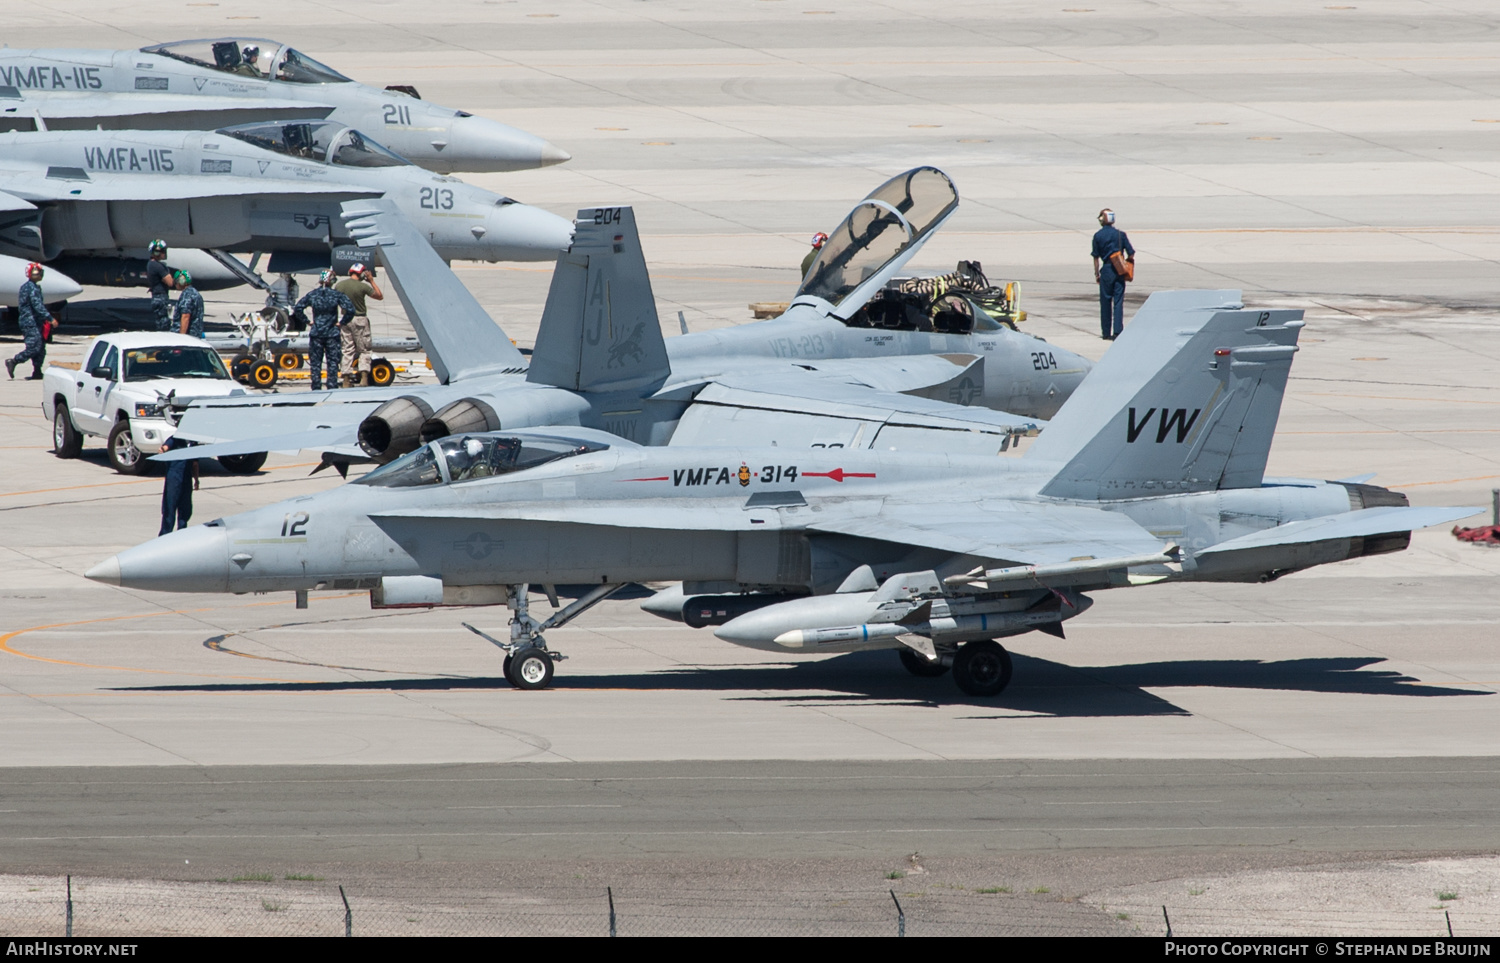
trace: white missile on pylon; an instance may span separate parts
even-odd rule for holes
[[[1053,584],[1070,584],[1074,577],[1134,567],[1161,565],[1180,572],[1181,547],[1170,543],[1161,553],[1104,559],[1082,559],[1047,565],[1024,565],[990,569],[976,568],[967,573],[946,577],[943,582],[949,586],[978,582],[991,583],[1017,581],[1029,581],[1045,586]]]

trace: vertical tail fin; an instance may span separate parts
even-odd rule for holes
[[[1044,495],[1089,499],[1111,499],[1260,485],[1302,321],[1302,311],[1238,311],[1238,291],[1156,293],[1139,311],[1128,328],[1027,453],[1028,460],[1057,463],[1061,468],[1041,490]]]
[[[525,358],[414,226],[409,222],[392,200],[380,198],[343,202],[345,225],[361,247],[376,247],[379,259],[441,382],[447,383],[490,374],[525,370]]]
[[[628,206],[579,210],[572,247],[558,258],[527,376],[529,381],[580,391],[626,390],[660,383],[671,371],[632,209]]]

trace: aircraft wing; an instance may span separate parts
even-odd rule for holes
[[[1091,558],[1117,558],[1161,553],[1165,543],[1122,514],[1075,506],[1030,504],[994,499],[935,506],[886,498],[822,505],[818,519],[806,526],[809,531],[858,536],[1014,564],[1051,564]],[[739,507],[702,506],[670,499],[632,501],[630,512],[621,512],[619,502],[551,502],[458,506],[371,514],[371,518],[405,545],[398,533],[411,534],[413,543],[421,543],[425,525],[445,519],[483,528],[485,522],[535,521],[632,529],[661,529],[707,531],[758,531],[780,527],[777,519],[752,520],[752,513]]]
[[[8,192],[0,191],[0,211],[30,210],[35,209],[35,205],[29,201]]]
[[[1476,507],[1427,507],[1383,506],[1288,523],[1225,541],[1195,553],[1199,556],[1268,547],[1405,532],[1459,520],[1486,511]]]
[[[970,408],[889,391],[881,391],[798,374],[776,375],[768,373],[758,376],[747,375],[721,379],[701,389],[680,420],[669,444],[673,446],[777,445],[795,447],[871,448],[993,455],[1008,448],[1015,435],[1035,430],[1037,422],[985,408]]]
[[[276,396],[270,399],[263,396],[195,404],[182,412],[175,435],[198,444],[194,447],[152,456],[155,461],[171,461],[263,452],[312,449],[364,456],[357,446],[357,433],[360,422],[379,405],[410,390],[410,386],[391,386],[385,390],[360,389],[359,400],[318,403],[307,395]]]
[[[37,203],[86,200],[150,201],[218,196],[280,194],[317,195],[345,198],[374,197],[376,192],[347,183],[306,183],[282,180],[272,182],[229,174],[190,176],[167,174],[85,172],[77,168],[59,168],[54,166],[45,171],[35,169],[0,171],[0,194]]]
[[[1003,499],[960,500],[940,505],[886,499],[878,514],[865,517],[820,517],[807,526],[812,531],[852,535],[1014,564],[1053,564],[1095,558],[1106,559],[1161,553],[1164,542],[1121,513],[1070,505],[1027,503]]]

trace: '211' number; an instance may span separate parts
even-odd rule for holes
[[[411,126],[410,107],[388,104],[383,107],[383,120],[386,125],[401,124]]]

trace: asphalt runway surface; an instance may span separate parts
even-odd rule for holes
[[[1182,846],[1206,860],[1255,851],[1298,863],[1368,853],[1492,852],[1500,712],[1500,552],[1461,544],[1441,529],[1417,533],[1408,552],[1333,565],[1260,586],[1177,585],[1105,594],[1058,639],[1015,638],[1016,682],[998,700],[968,700],[947,680],[911,680],[887,653],[817,659],[740,650],[622,603],[608,603],[552,638],[569,657],[548,693],[516,693],[499,678],[499,656],[457,622],[500,628],[503,612],[374,613],[363,598],[316,592],[307,612],[284,597],[168,596],[89,584],[81,571],[156,532],[160,482],[110,473],[96,440],[77,462],[55,460],[34,383],[0,382],[0,734],[3,866],[163,874],[195,853],[217,864],[310,853],[347,863],[589,858],[742,861],[799,854],[867,869],[915,849],[985,859],[1091,852],[1123,880],[1180,871]],[[24,8],[7,29],[10,46],[127,46],[185,36],[271,33],[367,83],[414,83],[427,98],[515,123],[574,153],[561,168],[465,178],[565,215],[599,202],[635,204],[665,333],[749,321],[747,302],[787,300],[810,232],[826,228],[883,178],[920,162],[943,165],[963,194],[961,210],[912,266],[933,273],[975,257],[995,280],[1021,280],[1032,333],[1097,358],[1103,353],[1087,251],[1097,209],[1112,206],[1141,254],[1132,297],[1176,287],[1242,287],[1248,305],[1309,311],[1267,474],[1341,479],[1369,472],[1418,504],[1487,506],[1500,480],[1500,312],[1495,307],[1500,205],[1500,18],[1487,3],[1113,3],[1073,8],[1010,4],[807,4],[773,0],[741,4],[465,4],[435,12],[409,2],[366,5],[354,21],[331,9],[268,2],[248,21],[226,7],[190,6],[173,14],[174,36],[144,36],[134,7]],[[206,470],[196,521],[337,484],[307,456],[276,456],[252,479]],[[530,345],[551,272],[545,265],[458,265],[459,274],[517,342]],[[394,301],[375,311],[378,336],[409,332]],[[89,330],[62,334],[52,356],[79,361]],[[248,299],[227,291],[210,297],[211,323]]]

